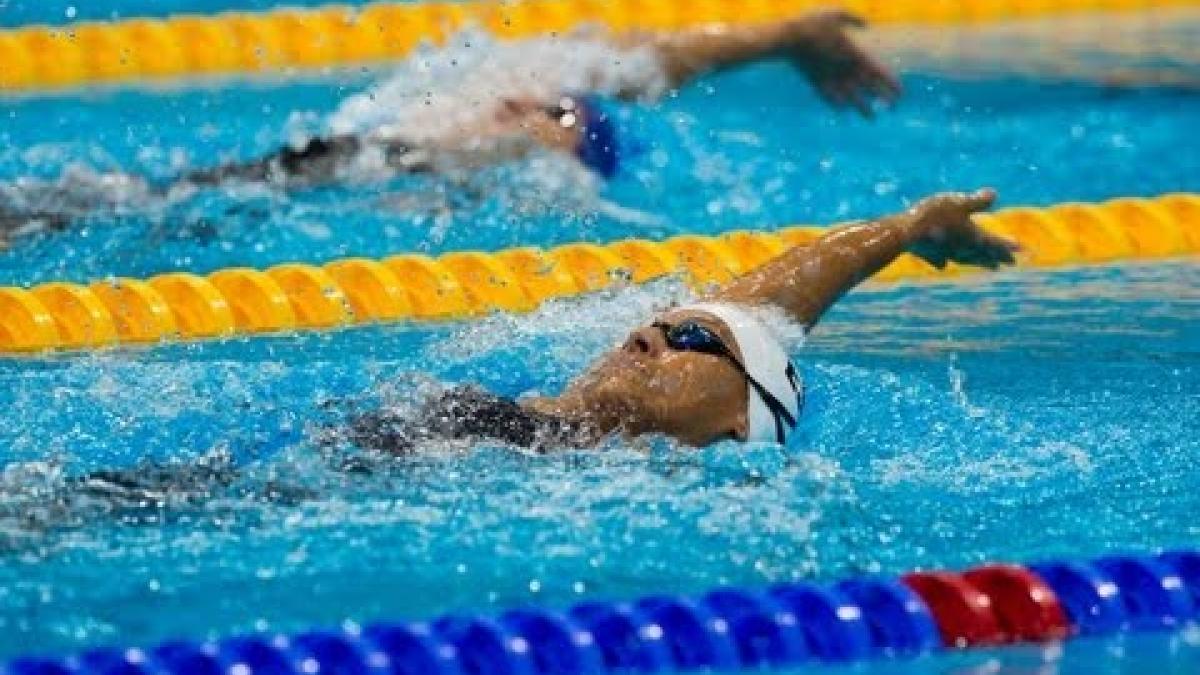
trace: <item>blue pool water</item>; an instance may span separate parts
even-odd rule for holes
[[[965,565],[995,558],[1017,560],[1200,543],[1194,518],[1198,488],[1189,438],[1198,432],[1200,270],[1190,265],[1002,277],[986,283],[858,293],[835,311],[801,354],[812,395],[804,436],[791,448],[720,446],[693,453],[657,441],[602,452],[533,458],[494,448],[446,449],[446,455],[378,466],[371,476],[333,471],[306,440],[275,448],[281,429],[307,428],[383,397],[402,397],[427,379],[478,381],[505,393],[560,386],[569,375],[672,291],[660,288],[566,303],[532,316],[441,330],[382,328],[348,332],[0,365],[6,414],[0,437],[10,457],[4,477],[3,652],[9,653],[270,627],[275,628],[533,602],[564,604],[581,596],[624,596],[653,591],[694,591],[718,584],[903,571],[919,565]],[[251,472],[212,498],[148,513],[60,501],[61,473],[135,463],[141,456],[193,458],[224,448]],[[272,483],[311,492],[298,504],[264,499]]]
[[[615,105],[640,148],[624,174],[605,188],[592,186],[589,175],[549,156],[452,179],[400,178],[383,190],[377,185],[321,189],[293,195],[242,191],[234,199],[215,191],[95,217],[70,233],[31,238],[10,253],[0,253],[0,284],[122,275],[143,276],[167,270],[206,271],[232,265],[264,266],[290,260],[319,261],[347,255],[379,256],[409,250],[440,251],[722,231],[734,228],[829,222],[886,213],[935,190],[997,186],[1003,204],[1039,204],[1200,189],[1200,138],[1179,131],[1192,127],[1200,105],[1194,94],[1169,90],[1111,91],[1074,84],[1041,85],[1025,80],[953,82],[912,75],[906,78],[908,94],[898,110],[869,121],[825,109],[800,77],[784,64],[765,64],[695,84],[659,106]],[[95,172],[119,169],[164,179],[188,168],[259,156],[291,138],[289,131],[315,129],[340,101],[371,81],[363,75],[302,85],[233,87],[173,94],[119,93],[74,100],[40,99],[7,103],[0,135],[0,180],[22,176],[58,177],[66,167]]]
[[[498,447],[450,447],[349,472],[320,439],[348,417],[386,402],[404,404],[447,384],[475,381],[503,394],[553,392],[631,327],[685,291],[673,280],[554,304],[526,317],[499,316],[460,326],[398,326],[0,362],[0,655],[325,624],[535,602],[562,606],[583,597],[619,597],[798,578],[821,579],[940,566],[1200,544],[1192,439],[1200,429],[1200,266],[1178,263],[996,276],[970,283],[882,287],[853,294],[797,352],[812,391],[801,437],[787,448],[725,444],[694,452],[655,438],[590,452],[531,457]],[[1196,95],[1169,91],[1107,91],[1084,85],[1045,86],[1021,79],[956,82],[908,73],[903,106],[871,123],[825,110],[786,66],[767,64],[700,82],[659,106],[626,105],[620,111],[645,144],[626,175],[604,187],[544,156],[457,180],[421,178],[292,194],[207,192],[170,202],[128,204],[62,231],[29,234],[0,256],[0,284],[92,278],[422,250],[437,251],[829,221],[886,212],[933,190],[995,184],[1006,203],[1041,203],[1200,189],[1200,141],[1187,132],[1200,110]],[[359,75],[292,85],[247,84],[200,90],[6,101],[0,139],[2,178],[121,169],[158,177],[229,156],[249,157],[280,145],[289,127],[310,126],[369,80]],[[219,488],[169,494],[169,508],[149,509],[70,497],[64,477],[149,459],[240,469]],[[1189,650],[1187,635],[1068,647],[1067,663],[1085,665],[1097,654],[1125,653],[1139,668]],[[907,663],[904,673],[1009,664],[1028,669],[1046,654],[1020,650]]]

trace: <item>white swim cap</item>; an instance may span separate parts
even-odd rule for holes
[[[744,308],[726,303],[695,303],[679,309],[706,312],[719,319],[729,328],[741,353],[742,364],[752,381],[748,381],[747,441],[774,442],[785,444],[788,438],[795,430],[803,400],[803,386],[794,365],[779,342],[765,325]]]

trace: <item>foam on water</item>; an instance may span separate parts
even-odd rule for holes
[[[452,37],[444,47],[426,47],[402,63],[393,74],[362,93],[349,97],[328,117],[328,128],[335,133],[374,133],[422,144],[442,145],[447,137],[461,135],[464,129],[487,125],[503,101],[529,99],[549,104],[568,92],[591,92],[603,95],[631,94],[649,100],[665,93],[668,81],[655,52],[648,47],[618,48],[601,34],[552,35],[517,41],[501,41],[481,31],[467,31]]]
[[[0,653],[74,650],[92,645],[439,613],[458,609],[705,589],[715,584],[832,577],[999,559],[1017,560],[1200,543],[1189,438],[1196,437],[1200,303],[1196,267],[1180,265],[992,277],[991,281],[862,291],[840,304],[810,338],[781,325],[810,386],[802,431],[791,446],[720,444],[696,452],[659,437],[540,457],[492,445],[434,444],[409,458],[369,457],[328,439],[352,416],[385,405],[410,405],[447,386],[472,381],[503,395],[552,393],[656,309],[690,297],[677,280],[556,303],[525,317],[495,316],[473,324],[393,326],[0,362]],[[320,131],[393,124],[406,134],[444,133],[513,89],[541,97],[576,88],[657,88],[660,71],[640,57],[622,60],[587,36],[519,46],[491,44],[468,34],[443,53],[424,52],[370,92],[356,97],[357,80],[158,94],[95,93],[87,101],[15,101],[0,135],[0,176],[40,180],[52,195],[66,166],[85,178],[80,193],[112,205],[57,232],[33,232],[0,257],[4,284],[323,259],[339,256],[589,241],[832,220],[892,211],[932,190],[996,184],[1007,203],[1042,203],[1194,188],[1197,157],[1186,129],[1196,101],[1178,92],[1113,92],[1025,80],[955,83],[909,75],[904,106],[870,123],[825,110],[789,66],[771,63],[706,79],[657,104],[611,102],[615,115],[648,145],[617,179],[604,185],[567,158],[539,153],[503,166],[289,193],[247,185],[141,200],[134,184],[109,184],[100,176],[117,170],[159,181],[193,167],[256,157]],[[177,472],[167,490],[115,501],[102,484],[80,490],[78,476],[115,468]]]
[[[721,444],[695,452],[658,437],[606,445],[598,451],[533,456],[493,445],[435,444],[408,458],[355,457],[351,448],[322,445],[323,434],[358,412],[418,398],[455,382],[477,382],[503,394],[554,393],[578,370],[655,310],[688,296],[676,280],[556,303],[525,317],[497,316],[462,326],[383,328],[0,364],[1,442],[11,448],[0,483],[0,585],[8,602],[0,651],[23,651],[33,642],[55,650],[106,641],[321,623],[535,601],[556,604],[583,597],[694,590],[717,584],[900,570],[923,564],[966,564],[986,558],[1021,559],[1200,541],[1200,533],[1184,517],[1196,491],[1189,456],[1172,440],[1194,433],[1198,311],[1194,267],[1182,266],[999,278],[990,283],[857,293],[837,308],[796,355],[810,386],[809,405],[793,446]],[[187,469],[174,489],[132,505],[78,489],[72,478],[97,469],[134,466],[150,460]],[[1111,494],[1102,506],[1084,495]]]
[[[1146,194],[1188,188],[1199,155],[1173,130],[1188,124],[1195,102],[1180,92],[1109,92],[1072,84],[1049,89],[1025,80],[955,83],[908,75],[904,105],[869,122],[826,109],[787,64],[766,63],[704,79],[653,105],[612,101],[606,104],[640,152],[630,154],[616,179],[604,183],[567,157],[545,152],[482,170],[452,170],[437,176],[404,176],[287,193],[229,185],[148,201],[126,200],[121,210],[99,209],[59,230],[34,232],[0,255],[2,283],[29,283],[55,279],[87,281],[110,275],[146,276],[170,270],[205,271],[230,266],[266,267],[286,260],[322,261],[345,255],[383,256],[410,250],[427,252],[644,236],[653,238],[791,223],[821,223],[897,210],[934,190],[995,185],[1005,205],[1125,196],[1137,184]],[[97,92],[82,106],[66,100],[24,100],[11,103],[0,137],[0,178],[9,183],[28,177],[55,182],[72,163],[99,174],[122,172],[162,183],[188,169],[253,159],[324,130],[343,102],[371,85],[365,78],[340,76],[319,82],[159,93]],[[1090,158],[1088,162],[1062,163],[1063,156]],[[469,48],[462,58],[480,60]]]
[[[376,139],[397,139],[433,151],[431,158],[441,174],[437,178],[397,176],[370,147],[338,175],[342,186],[365,192],[359,199],[342,194],[340,208],[322,199],[317,211],[324,219],[339,209],[383,209],[407,216],[417,226],[432,220],[429,242],[438,243],[454,213],[486,207],[498,211],[510,226],[551,213],[586,223],[600,213],[632,229],[662,224],[659,218],[597,198],[598,178],[572,158],[541,149],[522,134],[492,134],[498,107],[506,100],[556,101],[562,93],[635,94],[654,99],[665,90],[665,75],[649,48],[618,49],[601,37],[583,32],[567,36],[537,38],[517,43],[499,41],[480,31],[465,31],[440,48],[425,47],[365,91],[346,97],[328,115],[302,109],[287,110],[287,120],[255,145],[280,144],[300,148],[312,137],[325,134],[357,134]],[[8,159],[30,172],[0,183],[0,236],[15,238],[104,220],[147,221],[153,230],[214,233],[212,205],[223,206],[227,216],[244,216],[256,201],[270,201],[261,218],[292,223],[298,235],[314,242],[334,239],[328,227],[304,217],[313,196],[259,185],[229,181],[211,189],[183,185],[165,189],[194,165],[182,149],[143,144],[136,151],[136,164],[145,168],[147,176],[138,175],[100,145],[48,142],[34,144]],[[200,225],[180,227],[180,220]],[[206,160],[198,168],[213,166]]]

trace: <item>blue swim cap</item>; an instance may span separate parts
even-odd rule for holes
[[[596,96],[574,97],[576,118],[582,134],[580,142],[574,153],[582,164],[603,177],[610,178],[616,174],[620,166],[620,154],[618,148],[618,134],[615,126]]]

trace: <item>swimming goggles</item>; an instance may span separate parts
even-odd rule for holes
[[[545,106],[541,108],[542,112],[551,119],[557,122],[564,128],[573,128],[578,124],[580,115],[576,102],[571,98],[567,97],[563,97],[559,102],[553,105]]]
[[[766,404],[775,418],[778,441],[782,444],[786,437],[783,423],[790,427],[796,427],[796,420],[779,399],[753,377],[720,336],[708,328],[694,321],[688,320],[674,325],[658,321],[653,322],[650,326],[661,331],[668,347],[674,350],[696,352],[715,356],[727,359],[744,377]]]
[[[621,161],[617,140],[618,132],[612,121],[600,108],[598,99],[594,97],[563,96],[557,104],[541,108],[542,112],[565,129],[578,128],[581,132],[578,145],[575,150],[575,154],[582,164],[605,178],[612,178],[618,172]]]

